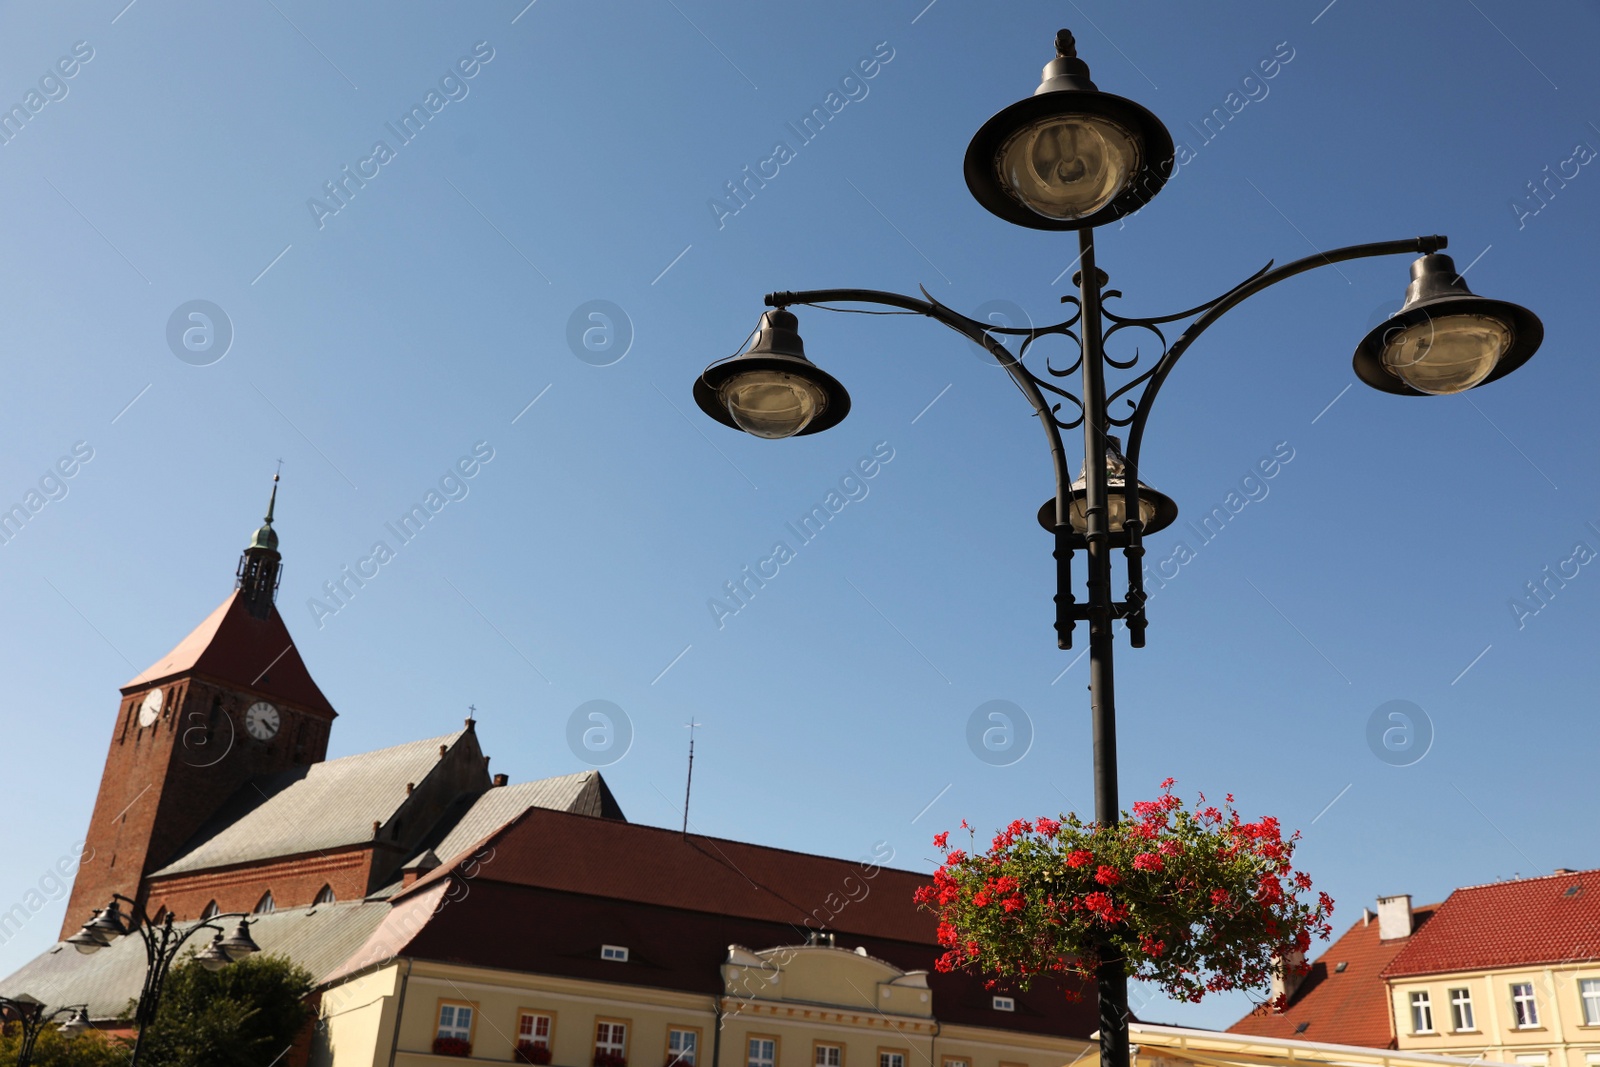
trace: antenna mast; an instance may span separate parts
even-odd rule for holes
[[[703,725],[692,720],[684,726],[690,730],[689,756],[688,761],[688,772],[686,785],[684,815],[682,835],[687,837],[688,818],[690,794],[692,787],[692,775],[694,755],[694,731],[696,727]]]

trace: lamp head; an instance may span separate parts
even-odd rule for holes
[[[1071,230],[1098,226],[1134,212],[1153,197],[1172,173],[1174,145],[1169,132],[1154,114],[1131,100],[1099,91],[1089,76],[1088,66],[1078,58],[1072,33],[1061,29],[1056,38],[1057,58],[1047,65],[1035,94],[1000,111],[983,125],[969,144],[963,168],[970,192],[984,208],[1007,221],[1034,229]]]
[[[215,942],[227,956],[230,961],[236,962],[261,950],[250,935],[248,921],[241,917],[231,933],[224,939],[219,931]]]
[[[75,1038],[93,1028],[85,1006],[79,1006],[66,1020],[59,1025],[58,1030],[68,1038]]]
[[[694,398],[701,410],[720,423],[768,440],[812,434],[836,425],[848,414],[851,399],[841,383],[806,359],[796,317],[784,307],[764,312],[756,339],[744,354],[708,367],[695,382]]]
[[[223,937],[221,932],[217,931],[211,942],[195,954],[195,960],[209,972],[218,972],[232,964],[233,960],[223,946]]]
[[[1442,395],[1458,393],[1505,376],[1531,358],[1543,340],[1543,326],[1537,316],[1519,305],[1478,296],[1470,291],[1448,255],[1434,253],[1415,260],[1402,309],[1369,332],[1357,348],[1352,362],[1357,376],[1367,384],[1382,391],[1403,395]]]
[[[1121,547],[1130,543],[1126,527],[1126,462],[1121,452],[1120,440],[1116,436],[1106,435],[1106,454],[1108,523],[1111,547]],[[1177,519],[1178,507],[1172,499],[1139,480],[1139,512],[1142,523],[1141,536],[1167,528]],[[1068,517],[1073,534],[1081,538],[1087,534],[1087,461],[1083,470],[1069,488]],[[1053,533],[1056,529],[1057,511],[1056,499],[1052,496],[1038,510],[1038,521],[1043,528]]]

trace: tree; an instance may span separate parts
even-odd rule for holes
[[[285,957],[252,956],[212,973],[190,959],[170,972],[155,1021],[143,1038],[142,1062],[166,1067],[255,1067],[274,1062],[295,1042],[313,1013],[306,1000],[315,983],[311,974]]]
[[[76,1038],[69,1038],[61,1034],[54,1025],[48,1025],[40,1032],[32,1057],[32,1067],[127,1067],[131,1048],[117,1039],[110,1039],[99,1033],[88,1033]],[[0,1067],[12,1067],[16,1063],[22,1038],[20,1026],[12,1022],[0,1035]]]

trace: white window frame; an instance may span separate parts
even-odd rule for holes
[[[1537,1029],[1540,1025],[1536,992],[1533,983],[1529,982],[1512,983],[1510,988],[1512,996],[1513,1017],[1516,1029]]]
[[[776,1067],[777,1059],[777,1039],[773,1036],[750,1035],[747,1040],[747,1056],[746,1061],[747,1067]]]
[[[596,1019],[594,1053],[609,1052],[625,1058],[627,1050],[627,1033],[630,1023],[602,1018]],[[600,1026],[608,1027],[606,1040],[602,1041],[600,1035]]]
[[[819,1042],[814,1045],[814,1053],[815,1067],[841,1067],[843,1060],[843,1045]]]
[[[1584,1026],[1595,1026],[1600,1025],[1600,979],[1588,978],[1579,979],[1579,996],[1583,1012]]]
[[[880,1050],[878,1058],[878,1067],[905,1067],[905,1053],[897,1050]]]
[[[472,1033],[472,1026],[475,1010],[471,1005],[447,1002],[439,1005],[436,1032],[437,1038],[455,1038],[470,1042]],[[446,1023],[446,1012],[450,1013],[450,1023]]]
[[[550,1049],[553,1037],[554,1017],[552,1013],[538,1011],[520,1010],[518,1019],[517,1041],[519,1045],[541,1046]],[[523,1025],[526,1020],[533,1020],[533,1024],[529,1032],[523,1033]],[[538,1032],[538,1024],[541,1019],[545,1025],[545,1032],[542,1037]]]
[[[698,1050],[699,1032],[691,1029],[673,1027],[668,1029],[668,1055],[670,1064],[688,1067],[695,1067]]]
[[[619,962],[629,962],[629,949],[625,946],[602,944],[601,949],[601,959]]]
[[[1434,1028],[1430,994],[1428,990],[1410,992],[1409,999],[1412,1025],[1414,1034],[1432,1034],[1436,1032]]]
[[[1454,1032],[1477,1032],[1475,1013],[1469,986],[1449,989],[1448,994],[1450,999],[1452,1023]]]
[[[1013,997],[1005,996],[993,996],[992,1003],[993,1010],[1000,1011],[1015,1012],[1015,1001]]]

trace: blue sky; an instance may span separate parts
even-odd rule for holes
[[[1341,244],[1444,232],[1475,290],[1532,306],[1548,330],[1542,352],[1516,375],[1460,398],[1399,399],[1360,386],[1349,367],[1353,346],[1402,296],[1407,257],[1324,268],[1252,299],[1209,332],[1167,384],[1148,435],[1143,474],[1192,518],[1213,508],[1275,448],[1294,456],[1210,544],[1177,527],[1151,539],[1152,560],[1186,540],[1194,555],[1153,599],[1147,649],[1117,648],[1124,803],[1152,794],[1166,775],[1306,831],[1299,859],[1338,902],[1341,929],[1381,893],[1440,899],[1456,886],[1600,863],[1583,784],[1592,779],[1600,577],[1587,565],[1520,621],[1510,601],[1600,535],[1592,349],[1600,179],[1580,157],[1599,147],[1594,5],[1564,2],[1536,19],[1510,3],[971,4],[964,0],[747,6],[682,0],[630,4],[316,5],[290,0],[232,6],[116,1],[7,8],[0,15],[0,103],[48,97],[0,152],[9,223],[0,256],[0,499],[19,503],[75,446],[93,453],[0,552],[4,671],[8,679],[0,799],[11,813],[0,909],[21,900],[86,827],[121,683],[169,649],[224,597],[281,457],[282,611],[339,718],[331,756],[452,731],[472,704],[495,769],[520,780],[582,769],[567,720],[588,700],[610,700],[627,713],[633,743],[604,773],[633,820],[679,823],[689,720],[700,728],[690,822],[699,832],[848,857],[888,841],[900,866],[928,868],[933,832],[1091,806],[1086,665],[1053,643],[1051,544],[1032,516],[1052,490],[1048,457],[1023,400],[961,339],[924,320],[800,313],[809,354],[851,388],[852,415],[829,433],[773,444],[729,431],[698,414],[688,391],[701,366],[738,348],[769,290],[842,285],[929,292],[960,311],[1006,299],[1042,323],[1060,315],[1075,239],[1003,224],[972,201],[960,174],[966,142],[988,115],[1032,91],[1060,24],[1073,27],[1099,86],[1150,107],[1196,154],[1144,212],[1099,234],[1099,259],[1130,313],[1159,314],[1200,303],[1262,266]],[[867,488],[720,630],[707,604],[876,447],[892,453]],[[307,604],[481,441],[494,458],[337,613]],[[966,745],[968,718],[990,700],[1013,701],[1031,721],[1032,748],[1011,766],[986,765]],[[1368,719],[1388,700],[1413,701],[1432,725],[1426,757],[1393,767],[1367,746]],[[227,352],[174,355],[168,319],[196,299],[220,307],[233,333]],[[579,357],[567,338],[575,312],[600,299],[621,308],[632,343]],[[736,214],[712,202],[783,140],[794,155]],[[0,951],[6,973],[52,940],[64,903],[54,901]],[[1186,1009],[1151,1001],[1147,1018],[1222,1026],[1248,1007],[1237,997]],[[852,98],[809,144],[787,129],[835,90]],[[407,143],[387,130],[433,90],[438,113]],[[1208,142],[1190,125],[1249,90],[1248,102]],[[338,205],[323,189],[348,169],[371,175]],[[1527,186],[1564,167],[1571,179],[1533,200]],[[1273,56],[1291,55],[1264,85],[1243,79]],[[875,57],[872,79],[842,80]]]

